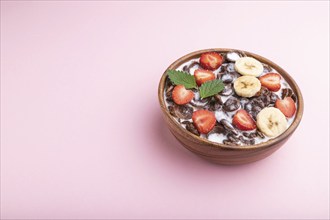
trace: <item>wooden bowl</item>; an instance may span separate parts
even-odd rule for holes
[[[230,165],[243,164],[253,162],[267,157],[281,147],[289,138],[294,132],[298,126],[302,118],[303,112],[303,98],[298,86],[290,75],[282,68],[273,62],[259,55],[245,51],[246,55],[254,58],[272,67],[280,73],[283,78],[287,81],[297,97],[297,111],[294,120],[288,129],[279,136],[266,142],[258,144],[242,147],[223,144],[212,142],[197,136],[188,131],[179,124],[170,114],[165,104],[164,95],[164,88],[167,77],[167,70],[175,69],[188,60],[199,57],[203,53],[211,51],[221,53],[230,51],[236,49],[229,49],[217,48],[215,49],[209,49],[193,52],[180,58],[170,65],[163,74],[160,81],[158,91],[158,96],[161,109],[166,123],[170,131],[183,146],[192,152],[208,160],[219,164]]]

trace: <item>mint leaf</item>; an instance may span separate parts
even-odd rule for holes
[[[224,85],[222,81],[218,79],[216,79],[214,80],[208,81],[202,84],[200,88],[200,95],[202,99],[208,97],[212,96],[220,92],[224,89]]]
[[[172,70],[168,70],[167,73],[171,81],[176,85],[181,85],[185,86],[186,89],[197,88],[197,85],[194,76],[188,73],[182,71]]]

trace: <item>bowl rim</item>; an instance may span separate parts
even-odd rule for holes
[[[166,116],[168,118],[188,137],[192,140],[201,144],[215,148],[225,150],[238,150],[236,151],[249,150],[264,149],[272,146],[283,141],[291,135],[295,131],[299,124],[301,120],[303,115],[304,103],[302,95],[298,85],[290,75],[282,68],[278,65],[272,61],[266,58],[254,53],[243,50],[238,49],[226,48],[212,48],[208,49],[204,49],[195,51],[187,54],[181,57],[175,61],[166,69],[161,78],[159,82],[158,89],[158,97],[161,109]],[[252,145],[245,145],[241,146],[229,145],[224,144],[210,141],[209,140],[195,135],[183,128],[179,122],[171,115],[166,107],[164,96],[165,83],[167,78],[167,71],[170,70],[175,69],[183,63],[191,59],[199,57],[203,53],[207,52],[211,52],[224,53],[230,51],[239,51],[244,52],[248,56],[253,57],[261,62],[271,66],[273,68],[287,81],[290,86],[294,91],[297,97],[297,109],[294,120],[287,130],[280,135],[276,137],[265,142],[260,143]]]

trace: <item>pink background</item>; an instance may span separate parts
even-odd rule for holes
[[[325,219],[329,216],[329,2],[112,2],[108,1],[90,2],[86,1],[56,2],[1,1],[1,217],[5,219],[30,218],[90,218],[232,218]],[[215,165],[197,157],[182,147],[169,132],[162,119],[157,97],[158,82],[165,68],[178,58],[192,51],[214,47],[237,48],[257,53],[276,62],[291,74],[300,86],[305,100],[305,110],[302,123],[286,145],[267,159],[249,165],[230,167]]]

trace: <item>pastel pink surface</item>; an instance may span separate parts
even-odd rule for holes
[[[304,218],[329,219],[329,2],[122,2],[55,1],[51,2],[1,1],[1,219],[28,218],[32,219],[61,218],[89,219],[102,218],[200,218],[300,219]],[[212,164],[199,158],[183,148],[170,133],[163,122],[157,98],[157,86],[162,73],[176,59],[192,51],[214,47],[237,48],[257,53],[277,63],[292,75],[301,88],[305,102],[304,116],[300,126],[285,146],[266,159],[249,165],[229,167]]]

